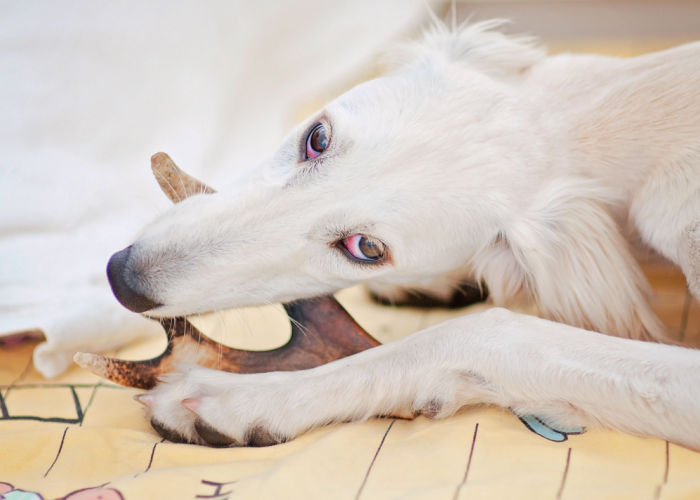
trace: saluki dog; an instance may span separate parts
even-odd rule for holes
[[[683,269],[691,294],[700,298],[700,42],[625,60],[594,55],[546,55],[535,41],[500,34],[497,22],[484,22],[458,29],[436,26],[419,41],[402,47],[389,74],[356,86],[296,127],[273,156],[263,160],[246,183],[184,200],[154,221],[112,263],[111,282],[121,302],[134,311],[161,317],[280,302],[327,294],[364,282],[376,296],[398,304],[416,293],[446,302],[458,288],[484,283],[495,306],[506,306],[521,295],[536,303],[542,317],[518,314],[499,307],[442,323],[404,338],[313,369],[242,376],[189,365],[167,376],[144,398],[156,427],[185,441],[205,444],[258,445],[286,441],[315,426],[382,415],[425,415],[442,419],[465,405],[490,404],[510,408],[519,415],[536,415],[553,426],[600,425],[639,435],[655,436],[700,449],[700,351],[668,344],[663,325],[648,304],[649,287],[632,252],[634,242],[652,249]]]

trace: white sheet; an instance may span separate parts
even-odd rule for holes
[[[160,333],[160,326],[122,308],[111,295],[103,270],[111,253],[129,244],[138,228],[170,205],[151,178],[149,164],[150,154],[167,151],[182,167],[214,186],[237,179],[273,149],[299,116],[299,109],[315,99],[331,96],[365,71],[374,54],[390,41],[418,26],[426,12],[422,0],[264,1],[141,1],[95,2],[91,0],[0,1],[0,334],[32,329],[42,329],[47,339],[34,352],[35,366],[49,378],[67,369],[76,350],[103,352],[140,336]]]

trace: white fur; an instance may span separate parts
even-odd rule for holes
[[[253,428],[265,428],[276,441],[288,440],[311,428],[331,422],[359,420],[378,415],[408,415],[423,412],[439,419],[450,415],[464,405],[492,404],[513,409],[516,413],[537,415],[552,425],[567,428],[585,425],[600,425],[635,434],[656,436],[700,449],[700,356],[696,350],[602,335],[495,307],[485,312],[451,320],[392,343],[309,370],[246,375],[226,373],[194,366],[169,376],[153,392],[152,417],[191,442],[202,442],[193,426],[197,416],[240,445],[246,443]],[[198,397],[201,404],[194,414],[180,405],[185,397]]]
[[[130,259],[141,291],[162,305],[148,313],[161,316],[187,314],[214,309],[291,300],[331,292],[363,281],[390,298],[416,288],[442,297],[463,280],[484,280],[496,305],[506,305],[521,291],[532,297],[546,317],[578,327],[630,338],[665,340],[664,329],[648,303],[649,287],[632,254],[626,235],[633,234],[682,268],[693,294],[700,298],[700,43],[630,59],[567,55],[547,57],[534,43],[493,32],[494,23],[482,23],[454,32],[438,25],[422,42],[405,48],[397,69],[387,76],[362,84],[340,97],[294,130],[273,157],[262,163],[250,183],[187,199],[145,229],[134,245]],[[173,377],[155,390],[154,417],[193,440],[192,415],[178,405],[184,397],[204,397],[199,416],[237,440],[253,425],[265,425],[278,437],[289,438],[317,424],[419,408],[435,399],[445,415],[466,404],[481,402],[513,407],[517,412],[536,412],[558,423],[597,423],[635,433],[655,435],[693,446],[700,446],[700,354],[691,350],[610,338],[538,319],[497,311],[446,323],[393,344],[312,370],[297,373],[238,376],[192,368],[187,378]],[[380,238],[392,252],[390,264],[358,266],[331,244],[355,232]],[[301,162],[299,149],[309,125],[324,119],[330,131],[330,147],[317,161]]]

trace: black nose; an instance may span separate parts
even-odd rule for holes
[[[136,312],[143,312],[154,308],[160,305],[133,288],[134,278],[131,272],[126,266],[132,247],[130,246],[112,255],[107,266],[107,274],[110,285],[114,294],[120,303],[129,310]]]

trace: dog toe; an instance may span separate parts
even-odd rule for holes
[[[246,436],[247,445],[254,447],[265,447],[274,445],[283,442],[283,439],[276,438],[266,429],[260,426],[255,426],[249,430]]]
[[[168,427],[161,422],[154,418],[151,418],[150,423],[153,429],[161,436],[165,439],[174,443],[189,443],[191,442],[187,437],[176,431]]]
[[[240,444],[234,439],[222,433],[200,418],[195,419],[194,428],[199,437],[208,445],[214,447],[223,447],[240,446]]]

